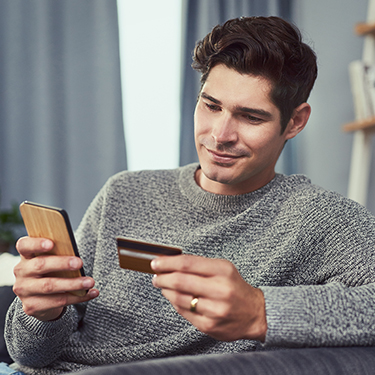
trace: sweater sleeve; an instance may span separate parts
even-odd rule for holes
[[[369,346],[375,344],[375,283],[354,287],[347,287],[340,283],[331,283],[325,285],[285,287],[261,287],[265,297],[268,328],[265,345],[268,346],[299,347],[310,346]]]
[[[52,322],[43,322],[24,313],[22,307],[22,303],[17,297],[10,307],[7,314],[7,323],[5,327],[5,337],[11,358],[16,362],[22,365],[34,367],[43,367],[54,361],[60,354],[61,350],[65,345],[76,326],[77,318],[77,311],[70,305],[61,318]]]
[[[11,358],[16,362],[22,365],[33,367],[44,367],[56,360],[59,356],[62,348],[66,345],[69,340],[71,335],[78,329],[79,322],[84,318],[85,311],[87,303],[68,306],[62,317],[55,321],[49,322],[44,322],[39,320],[24,313],[21,302],[17,296],[8,311],[5,326],[5,338]],[[91,204],[84,217],[76,233],[77,244],[79,252],[84,264],[84,269],[87,276],[92,276],[92,265],[94,261],[95,253],[97,230],[100,221],[101,205],[104,186]]]
[[[298,282],[293,285],[270,285],[261,287],[265,297],[268,329],[266,340],[266,346],[300,347],[343,346],[360,346],[375,345],[375,217],[362,206],[335,193],[329,192],[319,192],[319,194],[309,196],[310,202],[306,204],[305,215],[301,217],[297,244],[294,255],[297,260],[295,272],[299,274]]]

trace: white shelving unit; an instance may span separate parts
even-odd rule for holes
[[[364,205],[367,203],[369,181],[372,153],[372,137],[375,131],[375,116],[371,117],[367,117],[357,106],[355,108],[356,120],[343,126],[343,130],[347,132],[354,132],[348,192],[348,197]],[[375,65],[375,0],[369,0],[367,19],[367,23],[360,23],[356,25],[355,30],[356,34],[364,37],[364,46],[362,60],[366,65]]]

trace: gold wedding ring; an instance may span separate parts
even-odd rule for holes
[[[190,311],[192,312],[196,312],[196,307],[198,302],[198,298],[194,297],[191,301],[190,306]]]

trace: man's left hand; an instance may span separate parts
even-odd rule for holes
[[[218,340],[225,341],[232,341],[240,339],[252,339],[264,342],[266,336],[267,328],[264,297],[262,291],[249,285],[241,276],[233,264],[227,260],[213,259],[190,255],[181,255],[179,256],[162,256],[152,261],[151,265],[156,274],[153,280],[153,285],[162,289],[162,293],[171,303],[179,314],[189,321],[202,332]],[[194,301],[192,304],[194,298],[199,299],[194,308]]]

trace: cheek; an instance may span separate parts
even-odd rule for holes
[[[194,114],[194,131],[195,137],[199,137],[201,134],[205,134],[210,131],[209,130],[209,122],[206,115],[197,107]]]
[[[269,131],[263,127],[255,127],[246,128],[246,131],[242,133],[243,137],[242,138],[247,147],[260,154],[271,154],[279,152],[280,145],[283,145],[284,141],[278,132]]]
[[[249,127],[244,127],[243,131],[241,133],[241,138],[245,144],[246,144],[252,147],[250,148],[260,149],[264,148],[265,145],[270,142],[270,135],[265,132],[264,127],[262,130],[262,127],[258,126],[247,126]]]

